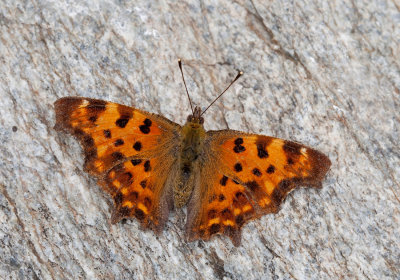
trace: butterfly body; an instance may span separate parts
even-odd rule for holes
[[[196,107],[193,115],[189,115],[186,123],[182,128],[182,142],[180,146],[180,154],[179,158],[180,174],[178,184],[174,188],[174,203],[175,207],[180,208],[186,204],[193,190],[194,171],[198,170],[198,161],[202,153],[204,144],[205,135],[206,133],[203,126],[204,121],[201,117],[201,108]]]
[[[288,193],[298,186],[321,187],[321,183],[331,164],[329,158],[316,150],[294,142],[271,137],[229,130],[205,131],[200,108],[196,107],[183,127],[161,116],[119,104],[95,99],[76,97],[68,97],[57,100],[55,104],[56,118],[56,128],[71,133],[79,139],[85,153],[85,170],[98,178],[98,182],[113,199],[114,209],[111,219],[114,224],[123,218],[134,217],[145,227],[160,232],[168,219],[169,211],[187,205],[186,240],[207,239],[216,234],[227,234],[237,247],[240,243],[240,233],[244,223],[269,213],[276,213]]]

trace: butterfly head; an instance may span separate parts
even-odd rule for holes
[[[193,114],[189,115],[187,119],[187,122],[193,125],[202,125],[204,123],[204,119],[205,118],[201,117],[202,113],[201,108],[197,106],[196,106],[193,112]]]

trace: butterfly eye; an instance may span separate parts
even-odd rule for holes
[[[192,122],[193,118],[193,115],[189,115],[187,119],[188,122]]]
[[[202,124],[204,123],[204,118],[202,117],[200,117],[200,119],[199,123]]]

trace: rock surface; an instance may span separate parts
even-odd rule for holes
[[[400,3],[392,0],[354,1],[159,1],[105,1],[4,0],[0,5],[0,279],[260,279],[400,279],[400,153],[399,149],[400,129]],[[189,90],[196,105],[207,106],[241,69],[245,74],[206,114],[206,129],[228,128],[290,139],[309,145],[329,155],[333,164],[321,190],[301,189],[290,194],[277,215],[269,215],[245,225],[241,247],[235,248],[227,237],[217,237],[208,242],[184,243],[185,209],[174,212],[160,237],[149,231],[141,231],[136,221],[111,225],[110,220],[112,201],[97,185],[95,180],[83,171],[81,149],[76,140],[53,130],[54,120],[53,102],[63,96],[84,96],[117,102],[161,114],[178,123],[184,123],[189,109],[176,59],[182,58]]]

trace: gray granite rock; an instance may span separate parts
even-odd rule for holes
[[[0,279],[342,279],[400,279],[400,187],[400,121],[400,4],[396,0],[346,1],[103,1],[4,0],[0,5]],[[185,209],[174,212],[160,237],[149,231],[141,231],[136,220],[110,225],[112,201],[97,185],[95,180],[83,171],[81,149],[76,140],[53,130],[54,120],[53,102],[63,96],[83,96],[113,101],[161,114],[178,123],[184,123],[189,109],[177,63],[179,57],[183,59],[188,88],[196,105],[207,106],[241,69],[245,74],[226,95],[206,113],[206,129],[235,129],[295,140],[311,146],[329,155],[333,164],[321,190],[301,189],[290,194],[278,214],[265,216],[246,225],[243,232],[242,246],[236,249],[226,237],[217,237],[208,242],[184,243]]]

